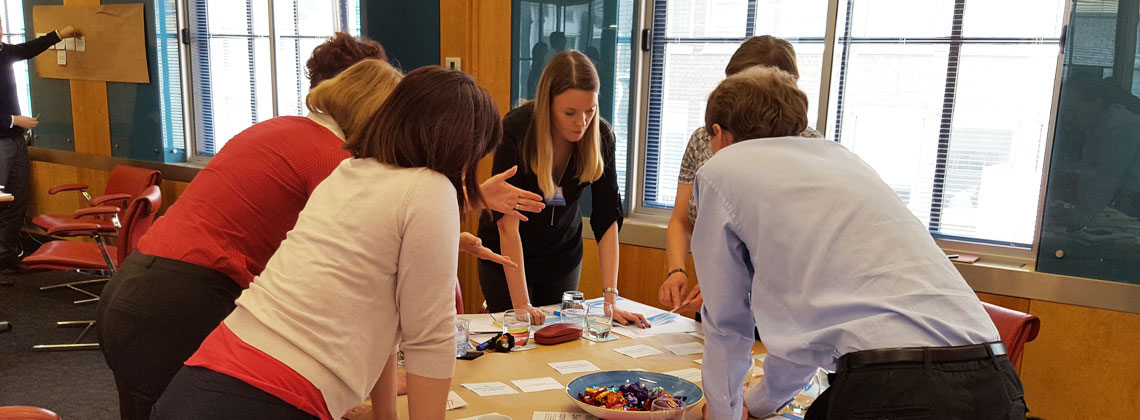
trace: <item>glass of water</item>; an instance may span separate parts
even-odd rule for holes
[[[512,350],[520,350],[528,347],[530,336],[530,323],[531,325],[530,313],[526,312],[517,312],[514,310],[509,310],[504,313],[503,320],[503,325],[507,332],[513,336],[514,340],[514,346]]]
[[[562,302],[560,310],[560,322],[565,323],[570,323],[580,325],[584,325],[584,318],[586,314],[586,308],[584,294],[579,291],[574,290],[563,292]]]
[[[666,397],[654,399],[650,407],[650,419],[655,420],[681,420],[683,417],[685,404],[672,398]]]
[[[455,338],[456,350],[456,357],[460,357],[466,354],[469,348],[470,350],[469,337],[470,327],[469,320],[465,319],[456,318],[455,322],[456,334]]]
[[[589,308],[586,318],[587,334],[588,338],[596,340],[604,340],[608,338],[612,327],[612,322],[613,304],[609,303],[605,303],[602,305]]]

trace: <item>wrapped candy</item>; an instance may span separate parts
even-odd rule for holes
[[[649,388],[635,381],[635,383],[618,386],[608,386],[587,387],[584,393],[579,393],[578,399],[583,402],[595,406],[611,409],[627,411],[648,411],[654,400],[664,397],[668,397],[680,402],[682,407],[687,397],[683,396],[673,396],[665,391],[662,387]]]

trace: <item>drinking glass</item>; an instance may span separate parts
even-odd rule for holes
[[[816,373],[808,384],[788,403],[787,407],[795,414],[803,414],[811,405],[827,386],[827,372],[821,369],[817,369]]]
[[[503,325],[514,338],[514,349],[519,349],[527,346],[530,338],[530,323],[531,325],[530,313],[526,312],[517,312],[514,310],[509,310],[504,313],[503,321]]]
[[[586,314],[586,308],[584,294],[579,291],[573,290],[563,292],[562,302],[560,310],[560,322],[565,323],[570,323],[580,325],[584,325],[584,318]]]
[[[606,303],[601,306],[589,307],[586,319],[587,327],[587,337],[596,340],[604,340],[608,338],[612,327],[612,319],[613,303]]]
[[[456,334],[455,340],[456,346],[456,357],[464,356],[470,348],[469,337],[470,325],[469,320],[456,318],[455,322]]]
[[[656,398],[651,404],[650,409],[650,418],[653,420],[681,420],[683,417],[684,402],[678,401],[672,398],[666,397]]]

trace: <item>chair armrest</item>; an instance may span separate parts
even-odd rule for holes
[[[124,205],[130,200],[131,196],[128,194],[109,194],[93,198],[90,203],[93,206],[100,206],[109,201],[117,201],[122,200]]]
[[[100,227],[98,224],[89,222],[72,222],[70,223],[62,223],[52,227],[47,230],[47,235],[58,236],[89,236],[97,234]]]
[[[53,195],[65,191],[85,191],[88,187],[87,185],[79,184],[62,184],[51,188],[48,192]]]
[[[87,216],[109,216],[116,215],[121,211],[119,207],[111,206],[97,206],[77,210],[72,216],[77,219]]]

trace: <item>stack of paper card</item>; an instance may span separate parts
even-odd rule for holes
[[[561,374],[580,373],[597,371],[601,369],[590,362],[585,360],[574,360],[576,361],[554,362],[548,363],[548,365],[557,370]]]
[[[660,350],[646,345],[636,345],[614,349],[613,350],[617,352],[633,358],[639,358],[664,353]]]
[[[461,408],[466,406],[468,404],[454,391],[449,391],[448,399],[447,401],[446,410],[451,410]]]
[[[523,379],[510,381],[524,393],[551,390],[561,390],[565,387],[551,377],[545,377],[543,378]]]
[[[462,384],[463,387],[467,388],[478,395],[483,397],[488,396],[512,394],[516,394],[519,392],[502,382],[487,382],[483,383],[472,383]]]
[[[703,353],[703,344],[696,342],[671,345],[663,346],[668,350],[677,355],[686,355]]]

